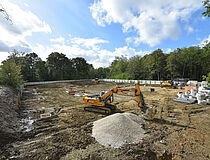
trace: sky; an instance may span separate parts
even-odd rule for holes
[[[122,55],[128,58],[138,55],[143,56],[150,53],[158,48],[162,49],[165,53],[169,53],[177,48],[188,47],[194,45],[202,45],[206,40],[210,41],[210,18],[202,16],[204,9],[202,5],[202,0],[123,0],[34,0],[0,0],[0,9],[6,10],[12,22],[7,20],[4,13],[0,11],[0,62],[6,59],[10,52],[14,50],[27,53],[34,52],[45,61],[51,52],[57,52],[65,54],[68,58],[83,57],[96,68],[101,67],[108,67],[115,58]]]

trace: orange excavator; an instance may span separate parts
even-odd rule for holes
[[[84,95],[84,103],[90,106],[88,106],[83,109],[86,111],[97,112],[106,114],[110,114],[115,108],[111,103],[112,103],[114,99],[113,95],[115,94],[113,93],[128,92],[134,92],[137,99],[138,104],[138,108],[139,106],[142,112],[144,109],[144,100],[143,95],[138,84],[134,84],[136,85],[132,85],[120,86],[116,85],[116,87],[108,90],[103,90],[99,93],[101,94],[89,95]]]

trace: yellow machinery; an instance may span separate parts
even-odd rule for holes
[[[110,103],[112,103],[114,99],[113,96],[114,93],[125,92],[134,92],[137,99],[138,105],[143,112],[144,106],[144,100],[143,95],[139,87],[139,85],[135,84],[136,85],[119,86],[115,86],[117,87],[107,90],[104,91],[102,90],[99,96],[98,94],[95,95],[89,95],[91,96],[85,95],[84,98],[84,103],[90,106],[85,107],[84,110],[89,111],[97,112],[102,113],[109,114],[116,108]]]
[[[173,81],[174,80],[168,80],[163,82],[162,82],[160,86],[162,87],[166,87],[177,88],[177,87]]]
[[[100,79],[96,78],[93,80],[91,81],[97,84],[99,83],[99,80]]]

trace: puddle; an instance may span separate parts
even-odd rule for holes
[[[34,128],[33,123],[34,123],[36,119],[32,117],[27,117],[20,120],[21,125],[20,130],[23,132],[28,132],[32,130]]]

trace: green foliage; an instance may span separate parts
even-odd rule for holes
[[[21,66],[22,72],[23,75],[25,80],[32,81],[38,81],[40,78],[38,74],[37,75],[37,70],[39,66],[38,65],[40,62],[41,60],[42,62],[41,57],[40,59],[36,53],[28,53],[30,54],[26,54],[24,58],[24,60]]]
[[[128,73],[121,73],[116,75],[112,78],[117,79],[128,79],[126,80],[132,79],[131,75]]]
[[[209,0],[205,0],[201,2],[203,2],[204,9],[205,7],[205,12],[201,13],[205,16],[206,16],[210,17],[210,1]]]
[[[95,71],[95,76],[92,78],[96,77],[97,78],[103,79],[104,78],[108,78],[110,73],[110,69],[108,66],[107,68],[100,67],[97,69],[95,69],[94,73]]]
[[[48,76],[48,72],[46,66],[45,67],[45,62],[41,60],[41,59],[36,53],[32,53],[24,54],[26,53],[17,52],[15,49],[8,58],[9,59],[13,59],[15,63],[21,67],[21,73],[25,81],[40,81],[47,80]]]
[[[158,79],[156,80],[164,79],[166,76],[166,60],[167,56],[165,55],[161,49],[158,49],[156,50],[150,54],[143,57],[141,65],[143,66],[144,74],[143,72],[144,76],[142,76],[146,79]]]
[[[48,78],[48,70],[46,66],[46,62],[41,60],[36,63],[36,68],[35,72],[36,80],[39,81],[43,81],[48,80],[49,76]]]
[[[70,77],[71,71],[73,71],[71,63],[68,58],[64,54],[56,52],[54,52],[50,54],[47,59],[47,67],[49,72],[49,76],[50,80],[58,80],[69,79]]]
[[[160,49],[155,50],[151,55],[152,57],[152,70],[153,78],[156,79],[161,80],[159,79],[164,79],[165,74],[164,76],[165,72],[166,73],[165,69],[166,63],[166,57],[162,50]]]
[[[3,61],[3,65],[0,66],[0,84],[2,85],[6,85],[11,86],[15,88],[19,88],[23,83],[23,79],[21,74],[21,70],[20,66],[18,66],[16,65],[14,60],[12,59],[7,60]]]
[[[158,49],[154,51],[150,54],[146,55],[143,57],[136,56],[129,59],[129,60],[124,57],[118,57],[113,61],[111,67],[110,65],[111,78],[126,79],[148,79],[161,80],[179,78],[189,78],[195,80],[201,80],[203,75],[205,75],[210,72],[210,43],[206,43],[201,49],[199,46],[194,46],[187,48],[178,49],[174,51],[169,54],[164,54],[162,50]]]
[[[203,47],[201,52],[202,52],[200,56],[201,70],[201,75],[205,75],[210,72],[210,41],[208,44],[208,41],[204,47]]]
[[[210,72],[206,75],[208,76],[203,75],[202,78],[203,76],[203,80],[207,81],[210,85]]]
[[[181,77],[181,75],[179,71],[180,70],[179,67],[181,65],[179,59],[179,54],[174,52],[171,52],[167,58],[167,66],[166,68],[169,74],[169,77],[171,77],[167,79],[173,79],[177,77]]]
[[[143,68],[141,64],[141,57],[139,56],[135,56],[131,58],[130,57],[127,68],[127,73],[129,73],[129,74],[128,78],[125,79],[141,79],[141,76],[143,72]]]
[[[121,76],[125,74],[121,74],[127,71],[126,70],[128,65],[128,59],[126,57],[122,56],[120,57],[115,57],[115,59],[112,63],[110,67],[111,78],[124,77],[126,76]],[[128,78],[124,78],[126,79]]]
[[[72,61],[72,65],[75,72],[74,73],[74,79],[87,79],[91,76],[90,75],[89,71],[92,70],[92,66],[89,65],[84,58],[80,57],[76,57],[78,58],[74,58],[70,61]]]
[[[55,80],[78,79],[106,78],[121,79],[145,79],[162,80],[178,78],[187,78],[197,80],[199,81],[202,80],[202,75],[206,75],[210,73],[210,43],[206,42],[204,46],[200,47],[198,46],[194,46],[186,48],[178,48],[169,54],[165,54],[161,49],[158,49],[149,54],[142,57],[138,56],[134,56],[129,59],[123,56],[119,57],[115,57],[115,59],[110,66],[105,68],[101,67],[94,69],[93,65],[88,63],[84,58],[78,57],[70,59],[63,54],[62,53],[54,52],[49,55],[46,62],[41,60],[36,53],[30,53],[26,54],[15,51],[8,57],[12,62],[21,67],[21,73],[25,81],[36,81]]]

